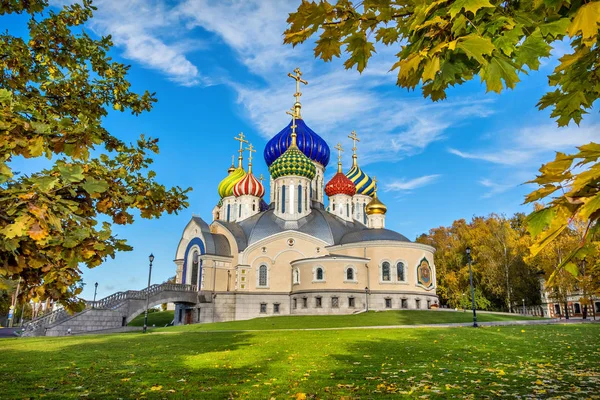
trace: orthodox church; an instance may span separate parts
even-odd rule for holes
[[[369,310],[406,309],[425,309],[437,307],[436,278],[432,247],[411,241],[399,233],[385,228],[387,208],[377,196],[377,181],[359,167],[357,152],[358,136],[354,131],[348,136],[353,142],[352,167],[344,174],[341,158],[342,144],[334,146],[338,153],[337,172],[325,183],[325,172],[330,160],[330,146],[307,125],[301,114],[300,84],[307,84],[298,68],[289,76],[296,81],[295,105],[289,113],[291,122],[265,145],[264,158],[270,173],[268,196],[264,184],[264,178],[255,176],[252,169],[254,148],[241,132],[235,139],[239,142],[238,166],[232,165],[218,187],[219,200],[212,212],[213,221],[209,223],[194,215],[184,229],[175,257],[177,283],[195,285],[199,293],[199,302],[194,305],[177,304],[175,323],[187,323],[241,320],[263,316],[284,315],[346,314]],[[244,150],[249,152],[247,170],[244,165]]]

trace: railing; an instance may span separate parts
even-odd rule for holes
[[[123,292],[118,292],[97,301],[87,301],[86,306],[84,311],[90,309],[115,309],[121,306],[128,300],[144,300],[148,297],[151,297],[159,293],[167,291],[184,292],[197,292],[196,285],[188,285],[168,283],[162,284],[154,284],[149,287],[139,291],[132,290]],[[25,331],[30,332],[62,322],[73,316],[64,309],[59,309],[44,315],[33,320],[25,326]]]

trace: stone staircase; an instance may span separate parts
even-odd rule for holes
[[[200,296],[195,285],[187,285],[168,283],[152,285],[145,289],[137,291],[133,290],[115,293],[98,301],[87,301],[84,310],[74,314],[70,314],[64,309],[59,309],[37,318],[25,325],[22,336],[32,336],[59,335],[66,334],[70,328],[71,334],[116,328],[124,326],[144,310],[148,299],[149,307],[164,303],[180,303],[195,304],[199,302],[205,302],[204,296]]]

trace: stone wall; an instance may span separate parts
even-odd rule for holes
[[[125,312],[121,310],[112,310],[88,309],[57,325],[46,328],[45,336],[66,336],[71,328],[71,334],[78,334],[102,330],[117,328],[126,325],[126,320],[127,316]]]

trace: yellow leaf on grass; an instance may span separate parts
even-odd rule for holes
[[[158,385],[153,386],[151,387],[151,391],[160,391],[162,390],[162,386]]]
[[[307,398],[305,393],[296,393],[296,400],[306,400],[306,398]]]

